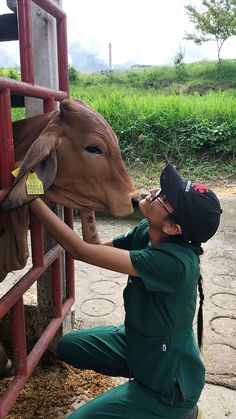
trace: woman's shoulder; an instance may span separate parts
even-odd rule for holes
[[[196,261],[198,264],[198,258],[193,249],[190,243],[182,243],[168,242],[164,242],[166,243],[162,243],[158,246],[158,250],[162,252],[168,253],[170,255],[182,260],[189,260]]]
[[[169,242],[163,242],[158,245],[158,249],[162,250],[178,252],[189,252],[193,251],[190,243],[186,243],[167,241]]]

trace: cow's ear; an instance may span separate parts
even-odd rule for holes
[[[4,211],[9,211],[22,206],[29,202],[39,195],[37,187],[35,187],[35,194],[34,191],[34,185],[31,184],[31,192],[27,191],[26,184],[30,179],[29,174],[34,173],[33,178],[39,181],[37,185],[41,184],[41,191],[45,191],[50,187],[53,182],[57,172],[57,161],[56,150],[60,143],[59,136],[51,132],[41,134],[29,149],[20,165],[20,171],[3,202],[0,207]]]

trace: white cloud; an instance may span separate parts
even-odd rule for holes
[[[18,41],[11,41],[13,42],[8,42],[0,43],[0,66],[7,67],[19,66],[20,61],[19,54],[19,45]]]
[[[130,61],[142,64],[171,64],[176,53],[181,45],[185,50],[185,61],[189,62],[204,59],[213,60],[217,58],[217,51],[215,42],[208,42],[198,47],[192,42],[183,40],[185,32],[194,30],[184,9],[184,5],[191,3],[200,8],[201,0],[121,0],[62,0],[63,7],[67,14],[68,42],[77,42],[85,49],[108,63],[108,44],[112,43],[112,64],[120,64]],[[18,42],[7,42],[0,45],[0,66],[3,60],[15,64],[19,63]],[[222,58],[235,58],[236,44],[236,37],[231,37],[224,45],[221,54]],[[2,0],[0,9],[0,13],[10,12]]]
[[[191,2],[199,8],[202,0],[187,1],[181,0],[121,0],[117,1],[105,0],[89,0],[85,1],[71,0],[63,0],[63,7],[67,14],[68,24],[68,39],[79,42],[84,47],[102,59],[108,61],[108,44],[112,42],[112,53],[113,63],[121,63],[132,60],[145,64],[162,64],[171,63],[181,44],[186,50],[185,58],[187,62],[205,58],[217,59],[215,43],[206,43],[201,46],[196,46],[192,42],[183,40],[185,32],[194,30],[183,7]],[[222,58],[235,58],[236,36],[234,38],[226,42],[222,50]]]

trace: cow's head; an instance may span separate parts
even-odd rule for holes
[[[43,183],[44,189],[48,198],[53,201],[73,209],[86,207],[98,210],[108,210],[113,216],[124,216],[133,212],[132,199],[139,195],[129,178],[121,157],[117,137],[108,123],[99,113],[81,101],[64,100],[60,105],[60,111],[53,112],[46,126],[29,148],[22,161],[18,161],[21,170],[2,205],[3,211],[10,211],[25,204],[36,196],[27,194],[25,184],[28,173],[32,171],[36,173]],[[27,125],[27,133],[31,132],[28,125],[32,124],[32,133],[34,129],[35,117],[24,121]],[[22,155],[22,143],[20,149]],[[29,144],[28,138],[25,143]],[[16,148],[15,153],[18,160]]]

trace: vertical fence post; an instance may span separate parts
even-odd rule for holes
[[[21,77],[22,81],[29,83],[34,84],[34,67],[32,49],[32,36],[31,13],[31,0],[22,0],[17,2],[18,4],[18,15],[19,39],[20,51],[21,73]]]
[[[11,172],[14,167],[14,156],[13,139],[11,117],[11,113],[10,90],[5,88],[0,94],[0,122],[1,120],[0,129],[0,154],[1,162],[4,162],[4,165],[0,163],[0,185],[2,188],[9,187],[12,182],[12,177]]]
[[[14,360],[14,367],[16,375],[27,375],[27,351],[26,347],[25,328],[24,305],[23,298],[20,298],[14,306],[12,307],[11,312],[12,322],[11,320],[12,326],[12,345]]]

